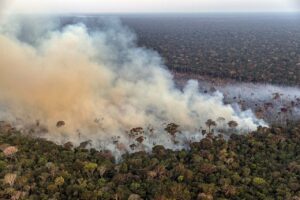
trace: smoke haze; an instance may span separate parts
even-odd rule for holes
[[[233,120],[237,121],[241,130],[253,130],[259,125],[264,125],[264,122],[256,119],[250,110],[246,111],[235,111],[232,106],[223,104],[223,94],[217,91],[211,95],[198,93],[198,82],[190,80],[182,91],[175,88],[172,75],[168,72],[163,64],[160,56],[155,52],[142,48],[137,47],[135,43],[135,35],[114,19],[102,18],[103,26],[99,27],[97,31],[91,31],[82,23],[61,26],[56,24],[54,19],[42,21],[34,20],[31,25],[25,24],[29,31],[27,36],[23,21],[17,19],[9,20],[2,24],[0,39],[1,52],[0,59],[0,119],[10,121],[21,128],[29,126],[44,137],[60,142],[71,141],[76,144],[89,139],[93,141],[94,146],[115,151],[130,151],[129,146],[132,142],[126,132],[135,127],[141,127],[145,129],[143,148],[148,150],[155,144],[162,144],[170,148],[184,148],[184,141],[199,139],[200,135],[199,128],[204,127],[207,119],[215,119],[222,117],[228,121]],[[181,133],[179,142],[174,144],[170,135],[164,132],[165,125],[172,122],[179,124]],[[110,141],[118,137],[118,143],[126,146],[121,150],[116,148]],[[58,128],[55,124],[60,120],[66,122],[65,126]],[[37,119],[40,127],[35,126]],[[44,131],[39,130],[42,125]]]
[[[0,0],[0,15],[1,15],[7,3],[7,0]]]

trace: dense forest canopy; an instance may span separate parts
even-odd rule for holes
[[[140,152],[132,154],[125,154],[120,162],[115,162],[114,157],[108,152],[80,147],[73,147],[72,143],[67,143],[62,146],[46,140],[23,135],[7,126],[1,130],[0,139],[0,175],[1,179],[0,194],[0,199],[98,199],[127,199],[131,200],[152,199],[161,200],[174,199],[183,200],[196,199],[200,200],[251,199],[257,199],[300,200],[300,124],[298,123],[286,128],[278,127],[265,128],[259,127],[256,131],[243,135],[232,134],[228,140],[224,139],[222,135],[207,134],[205,138],[200,141],[191,143],[189,150],[183,150],[175,151],[167,149],[162,146],[154,146],[152,153]]]

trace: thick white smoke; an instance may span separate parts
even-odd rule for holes
[[[157,53],[146,49],[137,47],[135,43],[135,35],[115,20],[110,20],[106,25],[93,32],[89,31],[84,24],[74,24],[54,29],[44,28],[48,27],[48,23],[40,23],[30,30],[35,36],[34,42],[24,42],[16,28],[12,31],[4,27],[12,27],[3,24],[0,39],[1,52],[0,57],[0,101],[1,119],[11,121],[18,125],[27,126],[34,124],[38,121],[37,125],[30,127],[39,134],[44,133],[44,137],[60,142],[70,141],[76,144],[88,139],[92,140],[94,145],[114,151],[123,151],[130,150],[129,144],[136,143],[137,148],[149,149],[155,144],[162,144],[169,148],[182,148],[187,141],[201,138],[199,127],[205,128],[205,120],[223,117],[226,121],[235,120],[238,124],[238,128],[242,130],[252,130],[265,123],[256,119],[251,111],[240,112],[234,110],[232,106],[222,104],[223,96],[219,91],[211,95],[198,93],[198,82],[190,80],[182,91],[175,88],[172,76],[166,69]],[[131,138],[136,136],[129,136],[128,131],[135,127],[142,127],[144,131],[143,135],[144,142],[140,143]],[[175,123],[180,125],[176,140],[163,130],[168,123]],[[65,126],[57,127],[57,121],[65,121]],[[143,131],[139,130],[139,135]]]

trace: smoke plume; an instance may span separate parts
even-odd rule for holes
[[[111,150],[115,152],[130,151],[129,145],[135,142],[137,147],[140,143],[131,139],[128,133],[132,128],[139,127],[143,128],[143,142],[139,145],[144,149],[149,149],[156,144],[162,144],[169,148],[184,148],[184,142],[201,138],[200,127],[205,130],[205,122],[209,119],[215,120],[222,116],[226,121],[235,120],[238,124],[238,128],[242,130],[252,130],[265,123],[256,119],[251,111],[237,111],[232,106],[223,104],[223,95],[218,91],[212,94],[203,94],[198,92],[198,82],[190,80],[182,91],[175,87],[172,76],[163,64],[161,57],[155,52],[136,46],[134,34],[116,20],[105,19],[103,25],[95,30],[91,31],[82,23],[55,26],[45,22],[36,24],[28,29],[27,33],[35,37],[28,37],[24,32],[24,24],[19,22],[12,30],[12,24],[2,24],[0,39],[1,52],[0,57],[0,118],[9,121],[20,127],[30,127],[35,133],[58,142],[70,141],[76,144],[86,140],[92,140],[93,146]],[[173,137],[165,132],[164,127],[169,123],[175,123],[180,125],[176,144]],[[56,126],[58,121],[62,121],[66,124],[60,127]]]
[[[7,0],[0,0],[0,18],[1,16],[1,15],[7,3]]]

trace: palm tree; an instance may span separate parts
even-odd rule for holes
[[[231,128],[236,128],[238,125],[239,124],[235,121],[232,120],[228,122],[228,126]]]
[[[212,126],[216,126],[216,122],[211,119],[208,119],[205,123],[206,125],[209,129],[209,133],[211,133],[211,128]]]

